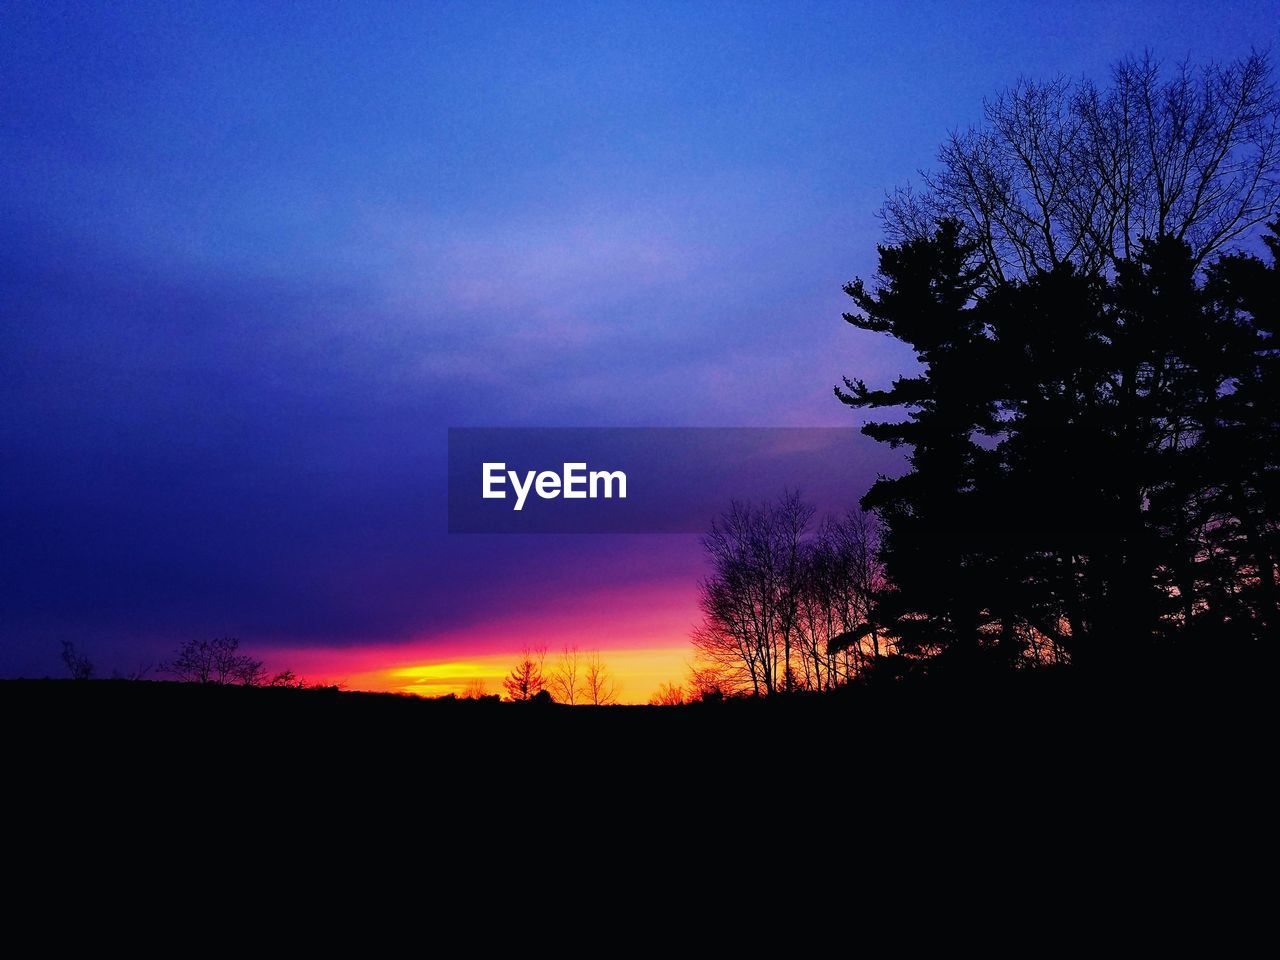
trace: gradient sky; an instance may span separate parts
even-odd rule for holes
[[[232,634],[279,666],[359,687],[447,690],[477,675],[494,679],[522,643],[605,648],[632,700],[681,675],[702,567],[696,537],[446,536],[443,455],[447,426],[851,425],[830,389],[842,373],[886,379],[908,360],[901,348],[843,325],[841,283],[873,272],[882,194],[928,164],[947,129],[977,121],[983,98],[1021,76],[1104,75],[1109,61],[1149,46],[1160,57],[1229,58],[1278,39],[1277,3],[416,4],[132,3],[91,5],[9,2],[0,7],[0,443],[0,676],[59,674],[58,640],[74,639],[106,673],[156,661],[185,637]],[[852,502],[884,459],[869,452],[866,474],[849,478]]]

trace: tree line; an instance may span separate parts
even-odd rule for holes
[[[844,287],[856,307],[844,319],[859,330],[892,336],[913,350],[918,370],[880,388],[849,377],[835,395],[856,411],[897,416],[864,421],[862,433],[907,453],[907,473],[877,479],[851,516],[808,532],[813,513],[794,494],[758,508],[735,505],[713,525],[704,543],[714,572],[701,589],[704,620],[692,637],[707,688],[761,694],[827,688],[864,675],[1057,665],[1100,670],[1178,655],[1251,654],[1280,626],[1280,358],[1276,338],[1280,312],[1280,164],[1280,104],[1263,55],[1222,66],[1178,67],[1167,80],[1151,57],[1118,63],[1107,91],[1086,83],[1021,83],[988,105],[986,127],[950,137],[921,191],[893,194],[883,210],[893,242],[878,248],[879,275]],[[1256,240],[1266,256],[1231,248],[1235,239]]]
[[[547,665],[547,647],[524,648],[502,685],[508,700],[515,702],[554,702],[569,705],[612,705],[617,703],[621,685],[598,650],[582,651],[576,646],[565,646],[552,666]],[[210,639],[190,639],[180,644],[172,658],[160,663],[159,672],[183,683],[228,686],[308,688],[314,686],[289,669],[269,672],[263,661],[244,651],[238,638],[223,637]],[[63,641],[61,658],[69,676],[77,680],[92,680],[95,672],[91,659],[70,641]],[[489,693],[483,679],[476,679],[469,684],[460,699],[497,699],[497,695]],[[114,679],[142,680],[151,672],[150,667],[141,667],[129,675],[113,674]]]
[[[547,647],[524,648],[517,662],[502,681],[507,698],[514,702],[554,702],[569,705],[607,706],[617,703],[621,687],[597,650],[582,651],[576,646],[565,646],[550,670],[546,665]]]
[[[177,682],[218,685],[234,685],[254,687],[307,687],[308,683],[292,670],[268,671],[263,661],[243,651],[238,638],[223,637],[208,639],[190,639],[179,645],[173,657],[159,664],[159,672],[172,676]],[[71,641],[63,640],[61,658],[69,676],[76,680],[92,680],[96,670],[89,657]],[[143,680],[151,671],[151,665],[145,665],[127,674],[113,673],[113,679]]]
[[[877,656],[883,639],[874,629],[853,644],[840,641],[869,620],[874,595],[882,580],[870,516],[858,510],[814,524],[815,509],[796,492],[787,492],[777,502],[755,505],[735,502],[702,539],[713,571],[699,586],[702,621],[691,636],[696,657],[689,682],[695,697],[830,690],[854,677],[869,657]]]
[[[910,472],[898,479],[879,478],[861,502],[878,516],[885,533],[879,550],[888,585],[874,597],[872,624],[892,633],[899,651],[917,656],[988,651],[1011,663],[1026,660],[1098,665],[1168,650],[1172,644],[1229,643],[1238,651],[1260,642],[1277,624],[1277,519],[1280,515],[1280,385],[1275,337],[1280,303],[1276,261],[1280,238],[1272,228],[1269,263],[1244,254],[1220,255],[1201,270],[1190,244],[1174,235],[1147,239],[1107,277],[1064,263],[1021,280],[985,285],[978,245],[949,219],[932,236],[881,249],[881,288],[873,294],[856,282],[849,292],[861,310],[849,320],[860,329],[891,334],[914,348],[923,371],[881,390],[848,379],[839,399],[857,409],[906,409],[908,419],[866,423],[864,434],[909,451]]]

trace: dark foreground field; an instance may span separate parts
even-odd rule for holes
[[[234,856],[276,849],[382,851],[394,857],[539,864],[561,847],[573,858],[661,862],[681,871],[801,848],[824,857],[876,845],[910,869],[909,846],[977,863],[996,837],[1034,857],[1045,841],[1123,856],[1149,865],[1185,855],[1191,834],[1207,849],[1256,842],[1252,818],[1274,754],[1268,707],[1254,695],[1188,674],[1092,684],[1065,672],[974,683],[903,684],[822,698],[655,707],[585,708],[421,699],[328,690],[252,689],[125,681],[0,681],[0,722],[5,733],[6,798],[33,835],[107,839],[119,856],[141,842]]]
[[[169,682],[25,680],[0,681],[0,717],[16,757],[179,769],[268,770],[306,765],[334,771],[380,764],[408,773],[429,768],[437,779],[478,773],[523,782],[591,777],[645,780],[672,776],[774,776],[779,771],[841,773],[896,767],[994,765],[1012,773],[1105,764],[1121,775],[1180,764],[1206,768],[1248,751],[1261,733],[1262,701],[1238,686],[1224,694],[1222,681],[1184,671],[1090,682],[1068,671],[1045,671],[977,681],[920,682],[849,691],[839,695],[698,703],[677,707],[618,706],[601,708],[481,701],[429,700],[389,694],[182,684]]]

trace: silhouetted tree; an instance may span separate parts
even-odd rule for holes
[[[868,661],[880,656],[881,639],[872,619],[871,604],[881,580],[871,517],[855,508],[842,517],[828,517],[820,524],[815,536],[804,546],[798,622],[798,675],[804,689],[829,690],[853,677]]]
[[[89,658],[78,650],[73,642],[63,639],[61,658],[71,678],[77,680],[87,680],[92,678],[93,672],[93,667]]]
[[[1220,392],[1212,401],[1211,416],[1206,417],[1198,465],[1203,473],[1204,550],[1227,552],[1239,591],[1231,599],[1245,612],[1235,614],[1234,622],[1257,623],[1256,635],[1273,634],[1280,625],[1280,587],[1276,581],[1280,561],[1280,289],[1280,224],[1278,220],[1264,239],[1270,253],[1270,264],[1248,256],[1223,257],[1210,272],[1206,293],[1221,312],[1223,322],[1237,332],[1230,361],[1233,390]]]
[[[774,502],[755,507],[734,502],[703,540],[714,570],[699,588],[703,619],[690,636],[697,655],[691,669],[691,689],[727,696],[739,693],[762,695],[799,690],[824,690],[848,681],[881,648],[878,628],[867,629],[857,643],[836,643],[836,638],[870,622],[873,598],[881,577],[870,519],[857,509],[839,518],[825,518],[813,533],[809,530],[815,510],[791,492]]]
[[[546,684],[543,667],[547,650],[543,647],[533,649],[525,648],[519,661],[504,680],[503,685],[510,700],[521,702],[528,701],[545,692]]]
[[[574,706],[578,700],[583,678],[583,665],[577,646],[566,646],[562,651],[547,683],[548,689],[557,702]]]
[[[678,706],[685,702],[683,686],[673,683],[662,683],[649,701],[650,706]]]
[[[759,695],[793,689],[795,677],[791,668],[803,574],[802,539],[815,511],[796,494],[787,492],[778,502],[757,507],[735,502],[723,516],[715,521],[702,541],[712,563],[713,575],[701,584],[700,599],[705,621],[693,634],[693,643],[703,660],[720,668]]]
[[[1265,54],[1254,53],[1239,60],[1195,70],[1186,62],[1165,73],[1151,56],[1124,59],[1113,67],[1110,87],[1101,90],[1088,80],[1021,81],[985,105],[985,126],[952,134],[939,150],[939,169],[921,174],[923,190],[902,189],[890,197],[882,210],[892,240],[927,239],[941,220],[955,220],[991,282],[1026,277],[1070,263],[1085,274],[1101,274],[1138,255],[1142,240],[1171,238],[1185,242],[1195,265],[1280,211],[1280,105]]]
[[[483,698],[487,695],[487,686],[486,681],[482,678],[472,678],[468,683],[462,695],[463,699],[479,700]]]
[[[583,676],[583,698],[586,703],[597,706],[613,704],[617,702],[618,685],[602,659],[599,651],[592,651],[587,656]]]
[[[694,662],[689,669],[689,682],[690,698],[702,702],[719,701],[741,692],[741,684],[737,683],[719,665],[702,662]]]
[[[1008,287],[989,300],[989,322],[1006,374],[997,380],[1008,429],[1000,448],[1004,471],[994,497],[1006,505],[1021,504],[1021,522],[1004,536],[1006,587],[1029,625],[1082,662],[1142,656],[1152,643],[1252,634],[1267,616],[1249,604],[1251,581],[1264,593],[1274,582],[1274,565],[1249,549],[1247,530],[1263,516],[1231,493],[1249,486],[1247,465],[1231,454],[1232,419],[1243,412],[1264,461],[1270,432],[1257,415],[1269,407],[1248,401],[1252,374],[1265,369],[1270,349],[1252,314],[1231,307],[1232,269],[1211,265],[1209,283],[1200,282],[1198,262],[1186,243],[1168,236],[1144,242],[1134,259],[1117,263],[1114,280],[1093,280],[1064,267]],[[1256,260],[1231,260],[1257,276],[1267,273]],[[1044,497],[1053,497],[1054,511],[1043,510]]]
[[[906,421],[865,424],[865,434],[909,450],[910,471],[898,479],[879,479],[862,500],[883,522],[880,556],[889,584],[874,598],[872,618],[910,659],[982,655],[982,663],[1062,662],[1099,667],[1199,640],[1259,641],[1276,621],[1278,429],[1276,266],[1240,254],[1203,264],[1186,241],[1170,235],[1145,240],[1106,277],[1065,262],[1018,280],[983,285],[958,224],[945,220],[932,236],[881,249],[881,285],[873,296],[858,281],[847,288],[863,313],[846,318],[863,329],[888,333],[914,347],[923,372],[880,392],[848,379],[839,398],[854,407],[907,409]]]
[[[293,670],[285,669],[269,676],[262,674],[261,684],[269,687],[303,689],[308,686],[306,680],[296,674]]]
[[[180,681],[207,684],[239,684],[249,686],[260,685],[268,679],[262,661],[239,652],[239,639],[227,637],[208,640],[189,640],[180,647],[174,659],[162,665],[163,670],[176,676]]]
[[[972,303],[981,285],[981,271],[971,264],[975,243],[963,240],[957,221],[944,221],[932,236],[880,249],[880,285],[873,294],[857,279],[844,288],[862,312],[844,315],[847,322],[864,330],[887,333],[914,349],[922,370],[918,376],[898,378],[889,390],[872,390],[862,381],[845,378],[845,389],[835,389],[841,401],[855,408],[906,408],[910,415],[904,420],[865,423],[863,433],[893,447],[907,446],[912,470],[899,478],[880,477],[861,501],[864,508],[876,511],[884,526],[879,555],[894,589],[879,592],[877,617],[904,651],[911,654],[973,650],[998,613],[988,590],[984,556],[978,546],[985,532],[980,490],[997,468],[995,453],[979,440],[1000,430],[989,368],[993,359],[980,313]]]

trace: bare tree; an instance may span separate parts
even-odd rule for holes
[[[701,584],[700,599],[705,621],[692,637],[695,647],[705,661],[733,674],[756,695],[792,690],[796,684],[792,667],[803,569],[802,540],[815,511],[795,493],[787,492],[776,502],[756,507],[735,502],[723,516],[715,521],[702,542],[712,562],[713,574]]]
[[[61,658],[71,678],[77,680],[88,680],[92,678],[93,672],[93,667],[89,658],[78,650],[73,642],[63,639]]]
[[[583,677],[583,698],[586,703],[598,706],[615,704],[617,700],[618,685],[597,650],[587,653]]]
[[[854,507],[841,518],[828,520],[822,535],[829,543],[834,563],[834,580],[830,592],[830,601],[834,608],[833,621],[841,631],[838,635],[825,634],[829,670],[837,681],[849,679],[885,652],[888,644],[874,625],[873,609],[874,599],[885,583],[883,570],[877,555],[877,527],[873,516]]]
[[[487,695],[487,685],[484,678],[477,677],[469,681],[462,695],[463,699],[479,700],[483,698]]]
[[[583,666],[577,646],[567,646],[562,650],[555,667],[548,680],[548,690],[557,702],[570,705],[576,705],[581,690]]]
[[[704,608],[704,622],[693,629],[690,639],[694,649],[695,663],[692,669],[696,675],[694,686],[699,690],[705,685],[713,687],[723,694],[748,693],[759,695],[762,691],[757,665],[757,652],[751,636],[746,630],[734,629],[717,614]]]
[[[546,647],[531,648],[525,647],[520,659],[502,683],[510,700],[522,702],[531,700],[546,689],[546,681],[543,670],[546,653]]]
[[[841,571],[829,520],[820,525],[816,538],[804,545],[804,573],[799,593],[796,636],[799,667],[796,673],[800,685],[806,690],[823,690],[835,687],[837,679],[835,665],[828,651],[829,639],[840,631],[841,622],[836,595],[841,585]]]
[[[876,555],[874,522],[858,509],[823,521],[812,536],[805,535],[814,510],[793,494],[755,510],[735,504],[704,540],[715,571],[702,585],[701,603],[705,619],[690,636],[696,653],[691,682],[695,690],[721,697],[741,693],[764,695],[798,689],[825,690],[844,683],[882,650],[882,638],[876,633],[858,633],[858,643],[850,643],[849,634],[870,621],[872,599],[883,581]]]
[[[279,688],[303,689],[308,687],[307,681],[296,674],[293,670],[285,669],[265,678],[262,685]]]
[[[239,684],[249,686],[262,685],[270,679],[261,660],[239,652],[239,639],[226,637],[209,640],[189,640],[180,647],[174,659],[162,665],[161,669],[176,676],[180,681],[207,684]]]
[[[891,239],[898,241],[929,236],[942,218],[956,219],[977,247],[992,281],[1023,276],[1069,262],[1090,273],[1103,273],[1135,252],[1141,239],[1175,237],[1188,242],[1198,263],[1280,212],[1280,101],[1265,54],[1256,53],[1227,64],[1210,64],[1196,71],[1184,61],[1163,77],[1160,63],[1149,56],[1125,59],[1113,66],[1110,86],[1103,91],[1088,80],[1021,81],[985,105],[985,125],[950,135],[939,150],[937,170],[920,173],[923,190],[902,189],[889,196],[882,210]]]
[[[662,683],[650,699],[649,704],[653,706],[678,706],[685,702],[683,686],[673,683]]]
[[[740,692],[743,688],[739,678],[719,665],[703,661],[689,664],[689,699],[703,702],[723,699]]]

